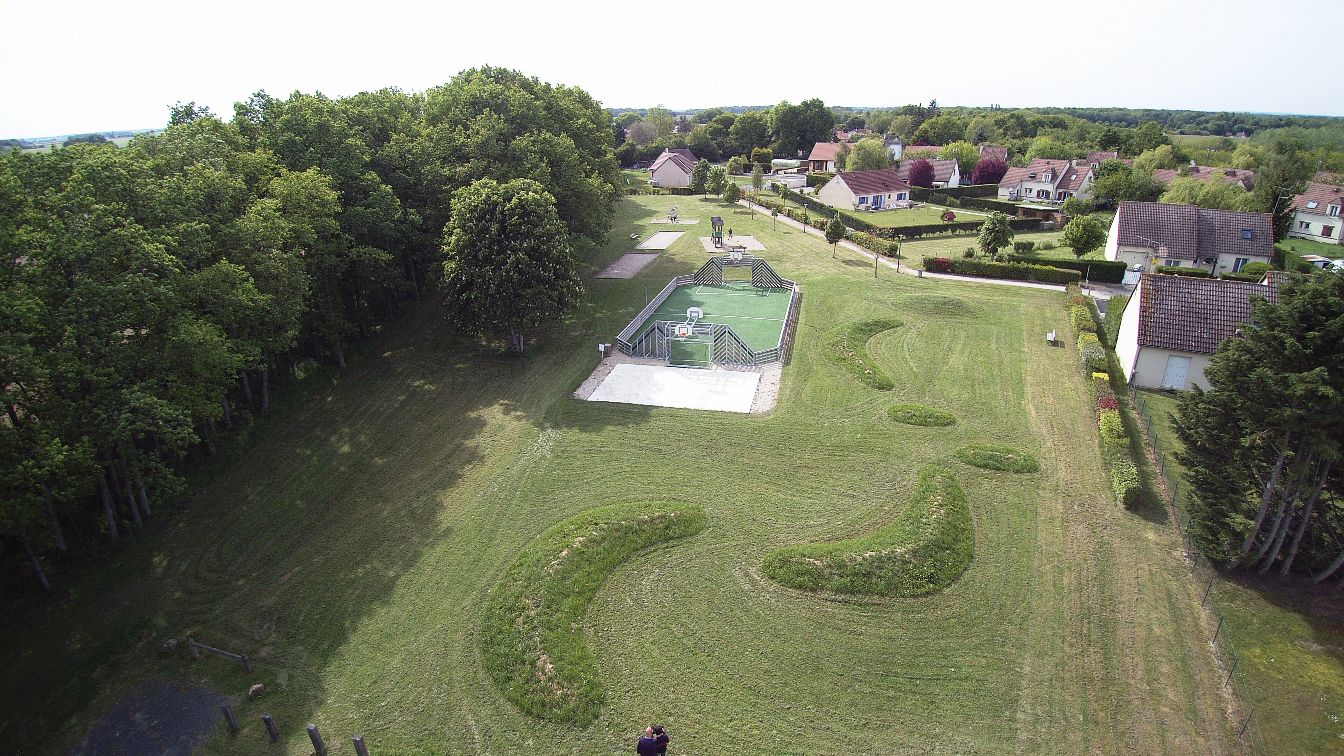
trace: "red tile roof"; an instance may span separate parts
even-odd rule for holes
[[[981,144],[979,151],[979,159],[982,160],[990,159],[997,160],[1007,163],[1009,154],[1007,147],[988,144]]]
[[[1325,216],[1329,216],[1329,205],[1344,206],[1344,186],[1313,181],[1308,183],[1303,193],[1294,196],[1292,203],[1293,208],[1298,211]],[[1312,202],[1316,203],[1314,207],[1308,207]]]
[[[1119,245],[1144,248],[1167,247],[1164,259],[1192,260],[1199,264],[1208,258],[1215,258],[1221,253],[1267,258],[1273,255],[1272,223],[1269,214],[1240,212],[1201,208],[1197,206],[1127,201],[1120,204],[1116,217]]]
[[[957,160],[943,160],[920,157],[910,158],[908,150],[904,153],[905,157],[901,162],[898,168],[899,177],[908,183],[911,166],[916,160],[924,160],[930,163],[933,169],[933,181],[946,184],[950,181],[954,170],[958,165]]]
[[[835,161],[841,145],[839,143],[827,142],[816,142],[812,150],[807,159],[813,161]]]
[[[1207,181],[1215,179],[1239,183],[1247,190],[1253,189],[1254,177],[1254,172],[1249,170],[1201,166],[1190,166],[1178,169],[1158,169],[1153,172],[1153,178],[1164,184],[1170,184],[1175,178],[1182,177],[1194,178],[1198,180]]]
[[[848,188],[856,195],[867,195],[900,191],[909,191],[912,187],[893,169],[846,172],[842,171],[837,174],[837,179],[843,181]]]
[[[1055,188],[1060,191],[1067,191],[1076,193],[1081,187],[1088,177],[1093,173],[1090,164],[1079,167],[1071,167],[1066,169],[1063,173],[1062,179]]]
[[[1261,283],[1156,274],[1143,274],[1140,286],[1138,345],[1202,354],[1212,354],[1224,340],[1235,335],[1239,327],[1250,320],[1252,297],[1261,297],[1273,302],[1278,302],[1278,277],[1268,277]]]
[[[1068,160],[1038,158],[1032,160],[1026,167],[1010,167],[998,184],[1003,187],[1015,187],[1024,181],[1045,182],[1043,177],[1046,172],[1050,172],[1054,175],[1050,182],[1052,186],[1059,184],[1066,172],[1070,167]]]
[[[695,161],[684,156],[681,152],[690,152],[686,150],[675,151],[671,150],[665,150],[654,162],[650,168],[650,173],[653,173],[667,162],[671,162],[687,174],[690,175],[694,168]]]
[[[1104,161],[1119,159],[1118,151],[1095,151],[1089,153],[1083,162],[1085,166],[1099,165]]]

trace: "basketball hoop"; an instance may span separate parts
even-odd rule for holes
[[[743,254],[742,250],[738,249],[731,249],[729,252],[729,259],[733,261],[741,261],[743,258]]]
[[[704,318],[704,314],[702,308],[698,307],[691,307],[687,309],[686,318],[689,323],[693,324]]]
[[[674,325],[674,336],[678,338],[689,338],[693,332],[693,326],[689,323],[682,323]]]

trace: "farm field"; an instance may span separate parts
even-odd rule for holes
[[[1059,293],[873,273],[871,264],[745,208],[684,196],[637,196],[621,201],[608,244],[583,250],[590,302],[515,359],[462,341],[431,304],[350,356],[352,366],[337,377],[319,370],[199,478],[191,498],[108,558],[117,569],[92,569],[47,610],[4,620],[4,743],[20,753],[64,752],[126,691],[147,678],[183,679],[239,697],[253,681],[268,687],[261,700],[236,705],[243,731],[230,739],[219,725],[207,753],[258,753],[266,748],[259,714],[274,714],[284,737],[274,753],[310,753],[302,725],[313,721],[333,744],[363,733],[372,752],[583,753],[628,751],[643,724],[667,724],[677,753],[848,753],[873,751],[936,753],[1234,753],[1230,709],[1175,534],[1168,523],[1126,511],[1114,502],[1097,448],[1091,395],[1074,350],[1049,348],[1041,336],[1065,321]],[[763,258],[805,292],[795,349],[773,414],[754,416],[581,402],[569,396],[596,364],[595,343],[611,339],[670,277],[699,269],[712,214],[764,242]],[[501,696],[480,663],[484,599],[530,541],[554,524],[594,507],[629,503],[701,506],[707,522],[703,532],[638,554],[611,573],[586,614],[585,631],[608,699],[595,723],[583,728],[528,719]],[[950,470],[967,496],[976,538],[971,566],[942,592],[907,599],[827,599],[781,587],[760,572],[765,555],[784,546],[859,536],[899,517],[927,464]],[[590,275],[632,248],[628,238],[673,206],[698,223],[633,280],[593,280]],[[881,317],[902,323],[874,335],[863,347],[896,384],[891,392],[869,388],[836,364],[831,336],[848,325]],[[1017,474],[973,468],[953,458],[957,447],[984,442],[1013,446],[1040,460],[1040,472]],[[188,636],[253,656],[252,676],[221,659],[156,655],[165,638]],[[956,425],[921,428],[894,422],[887,410],[904,401],[950,411]],[[906,245],[968,244],[971,237]]]
[[[1344,753],[1344,608],[1339,607],[1338,594],[1328,587],[1287,591],[1273,577],[1259,578],[1252,574],[1234,573],[1217,582],[1209,597],[1212,613],[1225,618],[1224,641],[1239,660],[1234,677],[1237,691],[1245,707],[1256,711],[1253,733],[1256,744],[1263,753]],[[1168,393],[1145,391],[1143,395],[1148,406],[1160,448],[1177,470],[1182,470],[1172,455],[1182,447],[1171,420],[1178,400]],[[1178,491],[1180,505],[1185,509],[1189,489]]]

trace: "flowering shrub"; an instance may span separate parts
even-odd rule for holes
[[[925,269],[934,272],[947,273],[951,271],[952,261],[948,258],[926,258],[923,263]]]
[[[1107,409],[1100,412],[1099,425],[1100,432],[1104,439],[1111,441],[1122,441],[1125,437],[1123,426],[1118,409]]]
[[[1097,329],[1095,323],[1089,310],[1084,305],[1071,305],[1069,309],[1070,321],[1076,332],[1088,332],[1095,333]]]
[[[1097,410],[1100,412],[1118,410],[1118,402],[1114,396],[1099,396],[1097,400]]]
[[[1088,369],[1099,372],[1106,369],[1107,365],[1106,354],[1095,333],[1083,332],[1078,337],[1078,347],[1080,355]]]

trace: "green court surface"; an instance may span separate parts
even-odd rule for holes
[[[753,350],[759,351],[779,346],[792,293],[789,289],[767,289],[754,287],[747,283],[728,283],[721,286],[688,285],[676,288],[668,298],[636,331],[641,335],[655,322],[659,320],[681,322],[685,320],[687,308],[700,307],[704,313],[703,322],[726,324]]]

